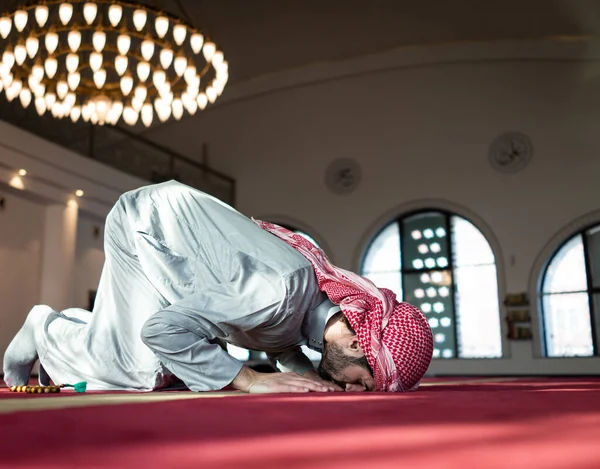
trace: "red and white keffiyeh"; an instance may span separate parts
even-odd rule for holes
[[[376,287],[371,281],[356,274],[332,265],[323,252],[303,237],[275,224],[254,220],[257,225],[288,243],[303,255],[313,265],[320,290],[326,293],[332,302],[340,305],[341,309],[356,333],[360,345],[373,371],[376,385],[378,391],[409,391],[417,385],[425,373],[432,359],[433,347],[433,339],[431,330],[425,317],[419,309],[407,303],[398,302],[394,293],[388,289]]]

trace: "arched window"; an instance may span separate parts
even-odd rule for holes
[[[600,310],[600,224],[571,236],[552,257],[543,274],[541,297],[541,302],[545,344],[545,352],[547,356],[590,356],[598,354],[595,325],[597,321],[597,315]]]
[[[469,221],[457,215],[437,210],[427,210],[401,217],[385,226],[371,242],[363,259],[361,274],[371,279],[377,286],[389,288],[397,294],[398,299],[419,307],[427,317],[434,336],[434,358],[456,358],[501,357],[502,347],[496,266],[494,254],[489,243],[481,232]]]

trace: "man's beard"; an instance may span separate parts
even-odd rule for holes
[[[343,388],[345,384],[335,380],[333,376],[340,376],[344,371],[346,367],[354,365],[364,368],[373,374],[371,369],[365,356],[357,357],[346,355],[341,347],[334,343],[325,342],[321,361],[318,367],[318,374],[323,379],[335,382]]]

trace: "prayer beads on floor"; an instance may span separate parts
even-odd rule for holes
[[[59,393],[64,385],[58,386],[12,386],[9,388],[11,392],[16,392],[36,394]]]

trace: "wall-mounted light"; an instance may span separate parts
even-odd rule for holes
[[[78,197],[82,197],[84,194],[85,193],[81,190],[77,190],[76,189],[75,194]]]
[[[19,176],[25,176],[27,175],[27,171],[24,169],[20,169],[18,172]]]
[[[21,190],[25,190],[24,184],[20,176],[16,175],[9,181],[9,185],[14,188]]]

